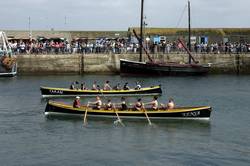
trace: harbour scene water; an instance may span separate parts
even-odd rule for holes
[[[0,107],[1,113],[0,120],[1,124],[0,131],[0,160],[3,165],[166,165],[248,165],[250,161],[249,131],[249,97],[250,91],[249,86],[250,76],[217,75],[198,77],[125,77],[118,75],[108,75],[56,76],[21,76],[10,78],[0,78]],[[168,120],[157,122],[152,121],[153,125],[149,126],[147,120],[133,121],[123,120],[125,127],[113,123],[117,119],[89,119],[87,127],[83,125],[83,117],[55,117],[49,118],[44,115],[46,100],[41,98],[39,87],[45,85],[59,87],[69,87],[72,81],[83,81],[90,86],[98,78],[98,84],[103,84],[107,79],[112,83],[120,82],[122,84],[128,81],[132,87],[138,80],[145,86],[161,84],[163,92],[159,99],[162,104],[170,97],[174,98],[177,106],[195,106],[208,105],[212,106],[213,110],[209,121],[189,120]],[[94,98],[81,97],[81,104],[86,103]],[[72,103],[73,98],[55,99],[56,100]],[[143,97],[144,102],[152,100],[152,97]],[[119,97],[110,97],[114,102],[119,101]],[[137,97],[128,98],[129,102],[134,102]]]
[[[126,166],[134,165],[157,166],[167,165],[172,166],[248,166],[250,162],[250,114],[249,110],[250,86],[250,24],[246,21],[250,16],[248,12],[249,3],[245,0],[229,2],[225,0],[201,2],[197,0],[163,1],[140,0],[136,1],[108,0],[101,1],[95,0],[73,1],[69,4],[65,0],[49,2],[44,0],[36,1],[23,0],[22,2],[1,2],[2,12],[10,14],[0,15],[1,24],[0,29],[0,166],[67,165],[113,166],[117,165]],[[121,88],[117,88],[118,83]]]

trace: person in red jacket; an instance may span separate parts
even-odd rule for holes
[[[76,98],[73,103],[73,107],[76,108],[80,108],[80,97],[78,96],[76,96]]]

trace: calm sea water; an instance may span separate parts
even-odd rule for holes
[[[154,78],[146,77],[121,77],[118,75],[86,75],[84,76],[20,76],[13,78],[0,78],[0,159],[1,165],[88,165],[92,166],[99,165],[176,165],[250,165],[250,76],[233,76],[221,75],[201,77],[158,77]],[[154,126],[149,126],[146,119],[141,121],[128,121],[124,120],[126,127],[114,125],[113,120],[90,120],[87,127],[83,126],[83,118],[45,118],[44,112],[46,101],[41,99],[39,88],[42,85],[58,87],[69,87],[70,83],[75,80],[84,81],[89,85],[95,80],[102,84],[105,80],[110,80],[111,83],[118,82],[125,83],[127,80],[133,86],[137,80],[141,81],[143,86],[147,86],[161,84],[163,89],[163,95],[158,99],[162,102],[166,102],[169,97],[173,97],[177,105],[184,106],[209,105],[213,107],[213,111],[209,122],[186,120],[169,120],[155,123],[152,119]],[[82,103],[92,100],[94,98],[83,98]],[[143,98],[144,101],[150,101],[152,98]],[[66,102],[71,102],[71,99],[65,99]],[[132,102],[135,98],[127,99]],[[111,100],[118,100],[118,98],[114,98]]]

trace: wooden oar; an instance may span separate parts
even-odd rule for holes
[[[149,118],[145,108],[143,106],[143,111],[148,121],[149,125],[153,125],[152,124]]]
[[[86,111],[85,109],[84,120],[84,125],[87,125],[87,114],[89,103],[87,105]]]
[[[117,112],[115,107],[113,108],[116,114],[117,118],[117,120],[113,123],[116,123],[118,121],[124,128],[125,126],[122,122]]]

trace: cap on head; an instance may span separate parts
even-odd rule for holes
[[[76,99],[80,99],[80,97],[78,96],[76,96]]]

